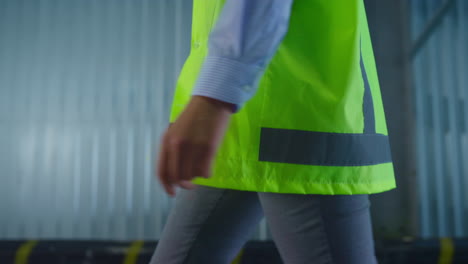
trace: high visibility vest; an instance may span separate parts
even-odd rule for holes
[[[382,192],[396,187],[384,111],[363,0],[295,0],[292,7],[288,30],[279,47],[260,79],[257,92],[237,113],[232,115],[228,129],[215,157],[211,178],[195,178],[192,182],[196,184],[221,188],[262,192],[309,194],[368,194]],[[185,63],[178,80],[171,110],[170,122],[174,122],[190,100],[191,93],[207,53],[209,35],[224,4],[224,0],[194,0],[191,51]]]

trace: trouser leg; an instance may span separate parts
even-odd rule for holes
[[[176,198],[175,204],[170,213],[150,264],[194,264],[198,263],[209,264],[217,264],[230,263],[253,233],[263,217],[263,213],[256,192],[252,192],[214,188],[200,185],[192,190],[181,189]]]
[[[268,224],[283,261],[287,264],[331,263],[336,264],[373,264],[377,262],[375,257],[373,236],[372,234],[368,195],[305,195],[270,193],[259,193],[260,200]]]

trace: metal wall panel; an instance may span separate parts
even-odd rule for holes
[[[417,147],[421,234],[423,238],[432,237],[449,236],[460,237],[468,235],[468,226],[465,220],[467,215],[468,197],[463,191],[467,188],[468,168],[468,147],[466,126],[468,118],[466,106],[468,99],[468,85],[466,81],[466,74],[468,58],[468,32],[466,26],[468,22],[468,5],[465,0],[450,0],[446,1],[436,0],[411,1],[411,12],[412,28],[414,43],[413,51],[414,93],[416,112]]]
[[[158,239],[173,201],[162,192],[153,174],[160,136],[168,121],[175,80],[189,51],[192,1],[180,0],[0,0],[0,239],[41,238],[82,239]],[[255,234],[255,239],[269,238],[264,220]]]

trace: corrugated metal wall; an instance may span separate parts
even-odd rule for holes
[[[25,238],[158,239],[172,202],[161,190],[153,175],[153,168],[160,135],[166,124],[175,80],[188,53],[190,33],[191,1],[179,0],[80,0],[0,0],[0,239]],[[414,46],[412,54],[416,121],[421,234],[425,237],[436,236],[467,236],[468,228],[465,221],[468,203],[464,190],[467,186],[468,164],[467,112],[468,86],[466,74],[468,59],[468,3],[464,0],[410,0]],[[255,238],[269,238],[264,221],[255,234]]]
[[[421,233],[423,237],[455,236],[460,237],[468,235],[468,224],[466,220],[468,207],[468,195],[464,194],[468,186],[468,136],[466,127],[468,123],[468,81],[467,77],[468,63],[468,2],[464,0],[415,0],[409,1],[411,6],[412,33],[414,42],[411,57],[413,62],[415,110],[416,114],[417,146]]]
[[[176,78],[189,51],[192,1],[180,0],[79,0],[0,0],[0,239],[25,238],[110,239],[158,239],[173,201],[162,192],[153,174],[160,136],[168,121],[168,114]],[[264,221],[255,234],[255,238],[267,238],[266,226]]]

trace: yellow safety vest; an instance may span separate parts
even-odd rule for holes
[[[195,178],[192,183],[213,187],[263,192],[311,194],[368,194],[382,192],[396,187],[384,111],[363,1],[359,0],[295,0],[292,7],[288,31],[261,78],[257,92],[243,107],[240,111],[232,116],[226,135],[215,158],[212,178]],[[191,93],[208,50],[209,35],[224,4],[224,0],[195,0],[193,8],[192,41],[191,51],[178,80],[171,111],[170,121],[174,122],[190,100]]]

